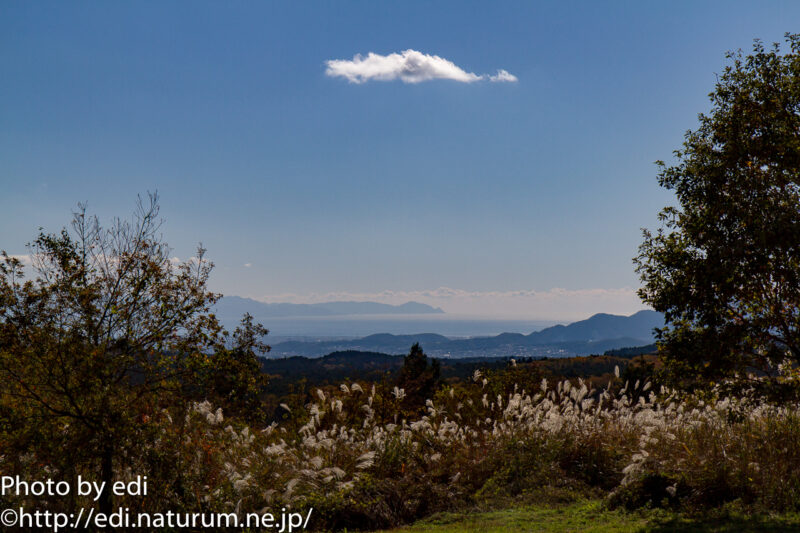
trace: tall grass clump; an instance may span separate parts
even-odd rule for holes
[[[302,408],[283,406],[283,421],[256,428],[226,418],[223,409],[206,402],[195,403],[182,412],[156,411],[141,422],[141,443],[113,466],[120,481],[147,474],[151,488],[147,497],[121,498],[116,504],[137,511],[179,511],[271,512],[282,507],[300,510],[314,507],[312,526],[321,529],[390,527],[435,512],[486,501],[551,490],[605,494],[611,504],[630,507],[667,505],[689,509],[704,509],[735,500],[755,508],[774,510],[800,510],[800,405],[789,402],[775,403],[762,399],[753,387],[729,396],[721,387],[702,394],[683,394],[639,380],[625,383],[615,377],[605,388],[595,389],[581,379],[516,385],[477,372],[469,382],[445,386],[426,402],[423,413],[410,419],[401,417],[404,389],[347,382],[335,390],[316,389]],[[0,471],[30,479],[67,476],[43,457],[0,457]],[[92,505],[88,502],[37,501],[38,506]],[[95,475],[89,465],[68,474]],[[24,497],[3,503],[25,504]]]

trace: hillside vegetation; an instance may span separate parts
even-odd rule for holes
[[[276,359],[261,359],[262,370],[270,377],[265,387],[263,399],[265,408],[268,412],[282,414],[279,408],[280,403],[292,404],[301,407],[312,397],[316,388],[338,388],[340,383],[353,381],[382,383],[391,386],[396,382],[404,363],[404,356],[372,352],[345,351],[332,353],[320,358],[292,357]],[[639,374],[643,375],[656,364],[655,345],[609,350],[602,355],[563,358],[515,359],[518,363],[526,365],[531,375],[552,380],[581,377],[597,384],[606,384],[617,366],[624,371],[632,363]],[[470,379],[476,370],[485,371],[504,370],[510,363],[510,358],[482,358],[439,359],[442,381],[453,384]]]
[[[335,389],[317,389],[303,407],[283,405],[281,420],[265,426],[249,426],[240,419],[229,419],[222,408],[207,402],[194,403],[186,412],[156,411],[141,429],[158,438],[139,436],[150,444],[126,456],[126,469],[116,473],[122,479],[147,471],[153,490],[146,498],[120,498],[118,504],[140,510],[164,507],[198,512],[205,509],[246,513],[268,508],[314,509],[314,529],[384,528],[410,522],[434,513],[561,492],[575,498],[601,498],[610,508],[629,509],[656,507],[696,512],[731,504],[759,512],[800,511],[800,406],[792,401],[775,404],[746,389],[731,397],[721,387],[708,394],[683,394],[614,372],[604,388],[596,388],[582,378],[552,382],[537,375],[535,363],[509,363],[506,369],[476,373],[467,381],[441,386],[427,400],[398,386],[348,382]],[[0,461],[2,471],[32,479],[46,477],[51,469],[38,458],[5,458]],[[11,498],[3,505],[30,505],[26,498]],[[786,383],[796,383],[796,374],[786,373]],[[66,503],[55,498],[49,505],[58,508]]]

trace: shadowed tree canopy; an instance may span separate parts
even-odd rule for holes
[[[435,359],[429,361],[419,344],[415,343],[405,357],[398,380],[398,386],[406,391],[404,406],[411,411],[421,408],[425,405],[426,400],[432,399],[439,381],[441,371],[439,361]]]
[[[247,316],[231,340],[209,309],[219,296],[206,289],[212,266],[201,247],[195,257],[183,262],[171,257],[169,247],[161,240],[158,200],[154,193],[144,201],[140,198],[132,221],[117,219],[106,229],[80,205],[69,228],[55,234],[41,233],[31,245],[26,262],[2,252],[0,265],[0,412],[5,444],[42,459],[43,464],[62,464],[62,471],[53,471],[53,478],[74,476],[79,464],[98,473],[99,481],[112,482],[116,459],[140,446],[134,435],[153,414],[174,405],[186,405],[188,391],[226,397],[253,393],[260,374],[254,351],[266,349],[258,339],[267,332]],[[110,491],[105,491],[100,504],[103,511],[110,510]]]
[[[783,54],[778,43],[767,49],[757,40],[750,55],[744,56],[741,51],[728,54],[729,62],[710,96],[712,106],[710,112],[699,116],[700,127],[686,134],[682,149],[675,152],[676,164],[669,166],[660,161],[659,184],[675,193],[679,205],[663,209],[658,216],[664,225],[656,232],[644,231],[644,239],[635,262],[643,284],[638,294],[656,310],[665,313],[668,326],[657,333],[667,369],[674,379],[700,378],[715,379],[753,367],[768,372],[785,358],[800,362],[800,36],[786,34],[787,51]]]
[[[265,391],[268,381],[267,375],[262,372],[262,362],[259,358],[272,349],[261,340],[269,331],[260,324],[255,322],[249,313],[244,315],[240,324],[229,337],[224,347],[216,346],[210,365],[203,365],[197,379],[189,382],[196,385],[196,389],[189,395],[198,399],[210,399],[212,403],[225,406],[226,413],[237,416],[250,422],[264,422],[265,416],[261,403],[261,395]]]

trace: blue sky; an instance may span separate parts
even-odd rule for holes
[[[40,225],[54,232],[66,224],[77,202],[84,201],[103,219],[131,213],[137,193],[160,192],[165,238],[183,259],[202,241],[216,265],[211,287],[217,291],[272,301],[366,299],[396,303],[411,299],[436,304],[453,313],[536,318],[579,318],[597,311],[632,312],[642,307],[633,293],[638,284],[631,261],[641,240],[640,227],[656,225],[656,212],[672,198],[657,187],[655,159],[668,159],[707,102],[726,50],[751,47],[753,38],[778,42],[800,17],[798,2],[399,2],[218,2],[69,2],[2,2],[0,12],[0,248],[21,255]],[[478,76],[505,69],[519,80],[511,83],[432,81],[369,81],[358,84],[326,74],[326,61],[373,53],[387,55],[410,49],[439,56]]]

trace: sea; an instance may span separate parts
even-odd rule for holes
[[[386,333],[398,335],[428,333],[434,333],[453,338],[462,338],[492,336],[507,332],[527,334],[560,323],[555,321],[539,320],[505,319],[469,316],[431,314],[427,315],[351,315],[314,317],[253,317],[269,329],[268,342],[275,343],[290,340],[323,340],[357,338],[379,333]]]

